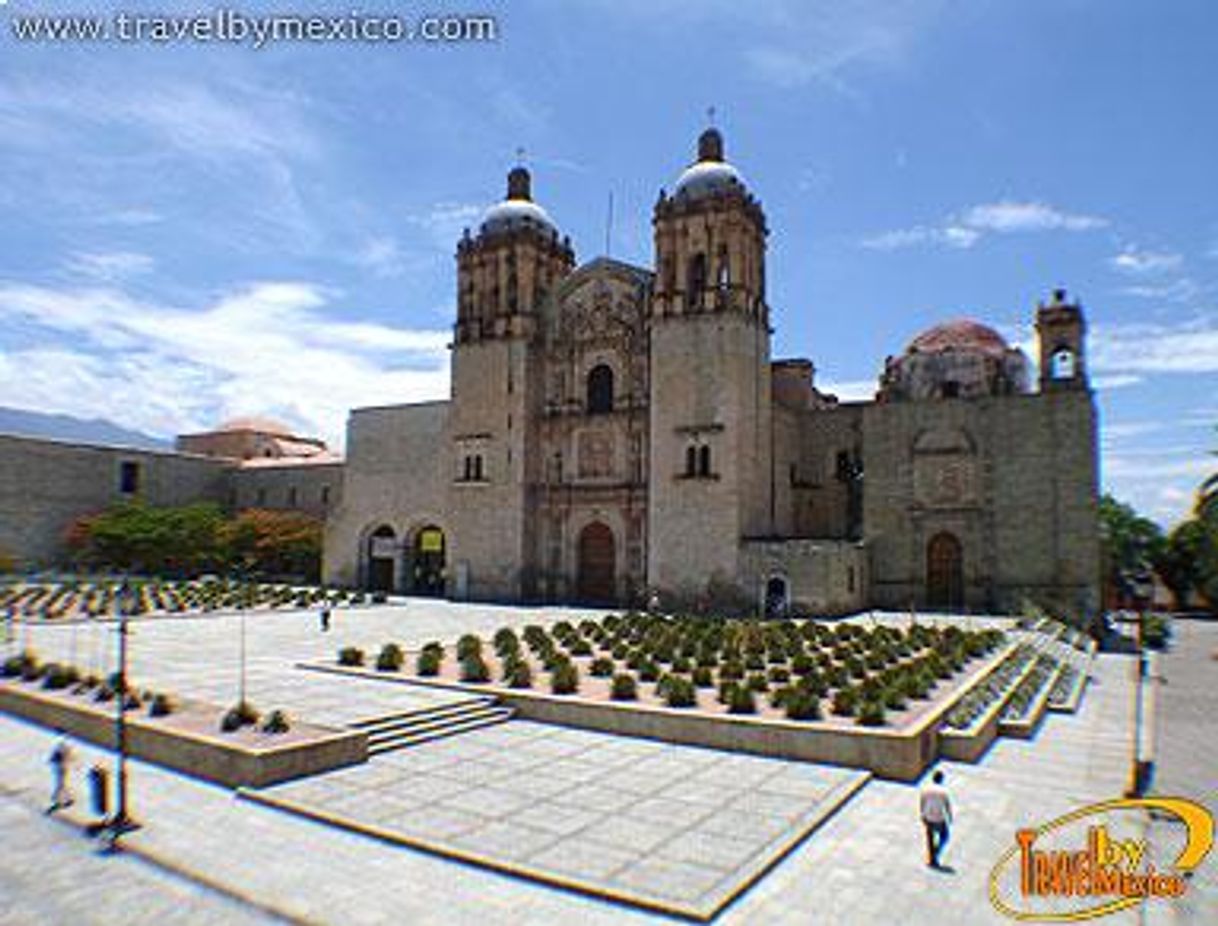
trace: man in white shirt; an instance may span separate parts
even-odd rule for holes
[[[939,856],[949,839],[949,827],[952,821],[952,812],[949,794],[943,785],[944,773],[938,770],[932,775],[932,782],[924,787],[920,796],[920,812],[926,831],[928,858],[928,864],[933,868],[940,868]]]

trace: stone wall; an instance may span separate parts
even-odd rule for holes
[[[756,598],[760,607],[764,604],[767,584],[773,578],[783,579],[787,589],[787,603],[818,615],[835,615],[861,611],[868,603],[868,554],[864,544],[845,541],[795,539],[791,540],[752,540],[744,542],[741,560],[741,581],[746,590]]]
[[[322,520],[342,504],[343,462],[319,463],[286,462],[279,464],[259,462],[235,468],[232,475],[232,490],[229,497],[230,504],[234,509],[259,508],[300,511]]]
[[[107,447],[0,435],[0,550],[17,558],[20,567],[50,565],[62,557],[64,531],[75,518],[102,510],[114,503],[138,498],[153,506],[181,505],[208,500],[225,506],[229,499],[231,462],[175,453]],[[134,476],[134,491],[123,492],[123,469]]]
[[[383,525],[392,528],[396,550],[394,588],[404,589],[406,581],[404,557],[419,528],[434,525],[450,534],[449,493],[452,476],[448,442],[449,404],[444,401],[420,404],[359,409],[352,411],[348,424],[347,459],[340,498],[327,523],[323,567],[325,582],[344,585],[363,584],[366,579],[368,544],[370,533]]]

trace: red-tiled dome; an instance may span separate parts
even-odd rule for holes
[[[906,354],[919,353],[941,353],[951,351],[980,353],[1000,359],[1009,350],[1009,346],[1003,337],[990,327],[970,319],[958,319],[936,325],[920,334],[912,340],[906,350]]]
[[[216,428],[216,432],[226,432],[249,431],[263,433],[275,436],[288,437],[292,436],[293,432],[286,424],[266,417],[249,416],[230,419]]]

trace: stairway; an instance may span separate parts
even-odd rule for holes
[[[375,755],[470,731],[509,720],[514,714],[514,709],[501,705],[494,697],[482,696],[442,705],[376,717],[351,723],[348,727],[368,734],[368,756]]]

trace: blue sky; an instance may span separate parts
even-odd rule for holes
[[[985,320],[1031,351],[1033,306],[1059,284],[1083,300],[1090,324],[1090,362],[1102,412],[1103,484],[1167,524],[1183,515],[1218,443],[1218,126],[1218,9],[1212,3],[1057,0],[940,2],[578,0],[465,4],[303,3],[292,11],[494,14],[494,43],[289,45],[18,43],[9,31],[15,17],[56,11],[107,16],[106,4],[7,0],[0,16],[0,404],[109,419],[159,435],[206,428],[233,414],[270,414],[339,443],[349,407],[445,396],[456,236],[498,197],[518,146],[526,149],[536,197],[573,241],[581,262],[604,252],[607,196],[614,194],[613,256],[650,265],[650,212],[660,187],[673,184],[713,104],[732,159],[764,204],[771,227],[768,273],[777,356],[811,356],[821,384],[853,399],[869,394],[885,358],[934,321],[965,315]],[[155,11],[190,13],[201,7],[164,0]],[[269,6],[228,4],[252,16]]]

